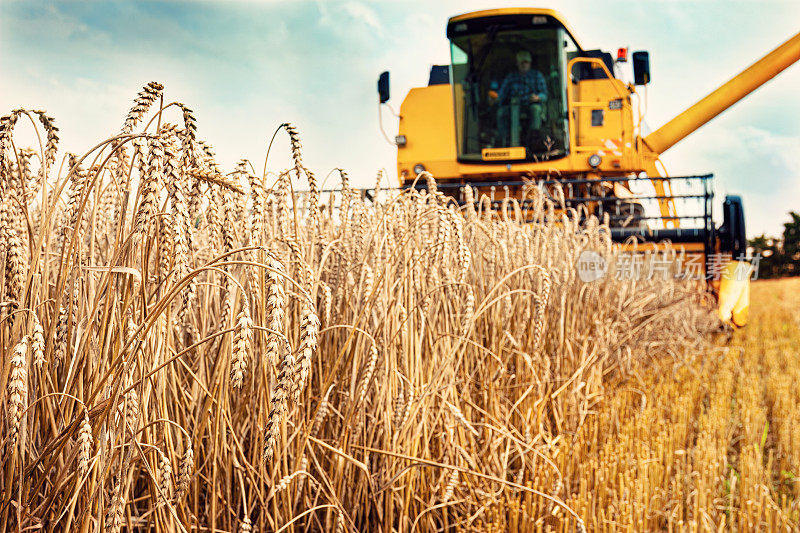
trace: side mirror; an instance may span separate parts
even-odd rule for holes
[[[389,71],[384,71],[379,77],[377,86],[379,95],[379,100],[381,104],[385,103],[389,100],[390,96],[389,77]]]
[[[645,51],[637,51],[632,54],[634,77],[634,85],[645,85],[651,81],[649,61],[649,53]]]

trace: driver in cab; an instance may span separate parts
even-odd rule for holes
[[[532,129],[541,129],[543,114],[541,104],[547,100],[547,85],[544,76],[538,71],[531,68],[532,59],[530,52],[521,49],[516,55],[517,71],[509,73],[503,81],[497,94],[498,114],[498,125],[503,137],[507,138],[509,133],[510,125],[509,103],[514,103],[518,102],[522,105],[529,105]]]

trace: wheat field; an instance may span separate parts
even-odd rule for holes
[[[0,528],[4,531],[287,531],[789,531],[799,527],[800,431],[797,390],[800,331],[797,280],[756,283],[751,326],[731,335],[714,319],[712,297],[694,282],[677,279],[578,279],[575,264],[580,253],[591,249],[613,264],[622,254],[603,221],[578,213],[531,182],[525,205],[509,199],[498,211],[467,187],[462,207],[437,190],[434,176],[422,175],[428,190],[377,194],[372,202],[353,189],[343,169],[334,193],[322,193],[316,175],[303,164],[299,131],[285,123],[275,133],[287,137],[293,166],[276,172],[242,160],[231,173],[218,167],[211,147],[199,139],[193,111],[181,103],[165,103],[162,85],[152,82],[141,91],[118,133],[82,154],[58,157],[58,127],[43,110],[15,110],[0,119],[0,337],[3,412]],[[15,131],[33,129],[40,144],[31,150],[15,145]],[[646,260],[677,258],[667,247],[646,255]]]

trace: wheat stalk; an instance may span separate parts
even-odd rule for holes
[[[123,134],[131,133],[136,125],[143,117],[152,105],[163,93],[163,86],[156,82],[149,82],[143,89],[136,98],[133,106],[128,113],[125,119],[122,129]]]
[[[246,299],[243,299],[242,308],[237,318],[231,350],[231,386],[235,389],[241,388],[248,363],[248,345],[251,341],[252,337],[252,321],[249,310],[249,305]]]
[[[293,398],[295,402],[299,402],[303,390],[310,377],[311,363],[314,352],[317,347],[317,337],[320,325],[318,317],[311,303],[306,300],[303,304],[301,314],[301,334],[296,374],[296,380],[293,386]]]
[[[114,484],[110,502],[107,508],[105,518],[105,528],[110,533],[119,533],[123,524],[125,503],[124,495],[122,493],[122,483],[121,474],[117,474]]]
[[[374,342],[370,346],[370,354],[359,388],[358,399],[357,404],[360,405],[364,402],[376,368],[378,360],[378,349]]]
[[[27,362],[29,340],[27,336],[21,339],[15,346],[13,352],[10,363],[10,369],[8,381],[8,417],[12,442],[16,442],[20,427],[20,422],[27,398],[27,372],[28,360]]]
[[[85,476],[89,469],[89,464],[91,456],[93,438],[92,435],[92,429],[90,424],[88,410],[84,409],[84,416],[79,430],[78,439],[79,452],[78,457],[78,472],[81,477]]]
[[[281,342],[279,335],[283,328],[285,297],[283,286],[283,265],[272,253],[268,253],[266,259],[266,264],[268,268],[266,289],[267,297],[267,327],[269,328],[267,348],[267,356],[270,362],[274,365],[278,365]]]
[[[157,473],[158,487],[158,499],[160,504],[166,504],[171,497],[172,489],[172,466],[167,456],[163,452],[159,451],[158,456],[159,461]]]
[[[184,453],[179,469],[178,482],[177,480],[175,495],[176,500],[182,499],[188,492],[194,468],[194,452],[190,442]]]
[[[295,361],[290,347],[287,346],[284,350],[284,355],[280,363],[278,375],[276,379],[276,383],[272,391],[270,402],[270,410],[265,431],[263,456],[266,463],[270,463],[274,456],[275,449],[280,432],[280,425],[287,410],[287,400],[290,389],[294,381]]]

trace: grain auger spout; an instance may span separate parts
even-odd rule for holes
[[[643,139],[644,144],[654,153],[661,154],[737,102],[774,77],[800,59],[800,33],[798,33],[746,69]]]

